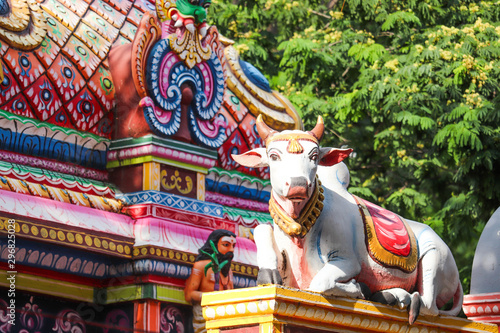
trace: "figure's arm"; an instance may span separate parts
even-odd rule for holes
[[[200,262],[196,262],[193,266],[192,271],[190,276],[186,282],[186,285],[184,291],[185,299],[188,303],[192,304],[201,303],[202,292],[200,291],[201,283],[203,280],[204,275],[203,271],[203,267],[201,267]]]
[[[229,284],[228,286],[230,290],[234,289],[234,282],[233,284],[234,278],[233,273],[231,269],[229,272]]]
[[[278,270],[278,258],[275,250],[276,246],[274,238],[273,229],[271,225],[264,224],[257,226],[254,230],[254,237],[257,248],[257,262],[259,267],[259,271],[257,279],[257,284],[261,285],[264,284],[282,284],[282,279]]]

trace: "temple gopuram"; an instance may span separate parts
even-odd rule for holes
[[[496,289],[476,289],[484,298],[471,297],[465,311],[475,322],[455,317],[421,318],[410,327],[405,311],[372,302],[345,298],[329,299],[318,294],[277,286],[256,286],[258,271],[253,231],[258,224],[273,224],[268,205],[271,193],[268,170],[248,168],[235,163],[232,156],[264,145],[255,128],[258,115],[274,130],[303,129],[299,114],[285,97],[270,88],[267,78],[251,64],[243,60],[231,42],[205,21],[210,1],[163,0],[0,0],[0,333],[192,332],[192,308],[184,299],[184,286],[199,250],[213,230],[226,229],[238,235],[232,265],[235,290],[210,293],[203,297],[202,305],[209,332],[474,332],[497,332],[499,281],[496,277]],[[492,304],[482,317],[473,300]]]

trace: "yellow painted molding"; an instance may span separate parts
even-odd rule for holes
[[[208,174],[208,168],[206,168],[172,160],[164,158],[152,156],[153,155],[147,155],[149,156],[138,157],[126,159],[121,160],[111,161],[107,163],[106,168],[109,169],[139,164],[142,164],[148,162],[156,162],[160,164],[163,164],[171,166],[202,173],[204,174]]]
[[[407,311],[369,301],[338,297],[327,298],[317,293],[273,285],[250,288],[240,289],[203,294],[202,303],[204,316],[207,321],[207,329],[222,329],[230,327],[249,325],[274,325],[278,323],[328,331],[362,332],[406,332],[417,333],[458,332],[484,332],[499,333],[496,325],[470,321],[465,319],[447,316],[421,316],[413,325],[409,326]]]
[[[40,293],[51,296],[65,298],[78,301],[89,302],[94,302],[94,287],[43,277],[40,277],[24,273],[15,273],[15,284],[16,290]],[[0,270],[0,286],[9,288],[7,277],[11,276],[12,274],[6,271]]]
[[[41,277],[26,273],[11,273],[10,271],[0,270],[0,287],[10,288],[8,277],[15,274],[15,283],[16,291],[23,292],[35,292],[39,294],[84,302],[104,304],[112,304],[127,301],[132,301],[146,299],[153,299],[159,301],[188,305],[184,298],[184,293],[183,288],[179,287],[149,283],[102,287],[98,287],[75,282],[69,282],[60,280],[56,278]],[[99,295],[96,300],[97,293]]]
[[[179,287],[165,286],[157,286],[157,297],[156,299],[160,301],[173,302],[173,303],[189,305],[186,301],[184,297],[184,291],[183,289]]]
[[[206,192],[205,185],[205,174],[198,172],[197,175],[197,200],[204,201],[205,201],[205,190]]]
[[[284,325],[283,323],[274,322],[270,323],[260,324],[259,333],[283,333],[285,332]]]
[[[206,320],[206,329],[221,329],[230,327],[234,327],[262,325],[267,325],[272,324],[275,320],[274,315],[262,315],[258,316],[253,316],[243,317],[224,319],[219,319],[215,321],[211,320]],[[205,316],[205,310],[204,312],[204,318]]]
[[[156,162],[147,162],[143,164],[143,191],[149,190],[153,190],[160,191],[160,163]]]

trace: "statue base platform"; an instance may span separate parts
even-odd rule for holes
[[[209,293],[204,294],[202,300],[203,314],[206,321],[206,327],[209,333],[234,333],[238,332],[253,333],[301,333],[340,332],[398,332],[423,333],[458,332],[487,332],[498,333],[497,325],[472,321],[465,319],[447,316],[420,316],[413,325],[409,326],[407,311],[369,301],[338,297],[326,298],[320,294],[276,285],[269,285],[256,287]]]

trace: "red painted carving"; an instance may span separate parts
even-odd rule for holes
[[[156,204],[142,204],[125,207],[124,212],[135,219],[150,217],[154,217],[171,221],[172,222],[176,222],[185,223],[211,229],[225,229],[236,233],[236,227],[237,223],[228,219],[220,218],[199,214],[189,211],[182,211],[177,209],[171,208]]]

